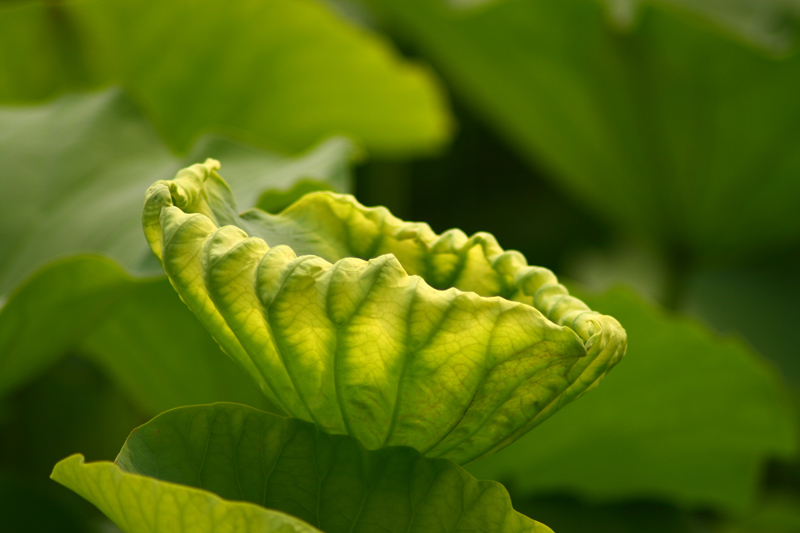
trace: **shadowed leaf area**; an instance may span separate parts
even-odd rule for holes
[[[159,416],[131,435],[114,463],[83,463],[82,456],[69,457],[56,466],[52,477],[93,502],[126,532],[286,531],[365,532],[530,532],[547,533],[550,529],[514,511],[507,492],[499,483],[477,480],[449,460],[425,458],[411,448],[390,448],[368,452],[352,437],[326,435],[310,423],[287,419],[235,404],[216,404],[175,409]]]

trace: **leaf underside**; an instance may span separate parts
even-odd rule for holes
[[[551,531],[544,526],[514,511],[507,492],[497,482],[479,481],[451,461],[426,458],[410,448],[390,448],[367,452],[353,437],[327,435],[312,424],[294,419],[286,419],[237,404],[216,404],[175,409],[157,417],[131,434],[115,463],[83,464],[82,456],[71,456],[57,465],[52,477],[96,504],[125,531],[189,531],[224,531],[325,531],[329,533],[358,531],[403,532],[433,532],[466,531],[495,532]]]
[[[507,445],[594,384],[625,354],[625,333],[615,319],[592,312],[582,302],[569,296],[548,269],[528,266],[519,252],[504,252],[489,233],[468,237],[456,229],[437,237],[426,224],[400,222],[384,208],[365,208],[349,196],[326,193],[310,193],[277,216],[254,210],[239,215],[231,191],[215,171],[219,163],[212,160],[181,171],[175,180],[158,182],[149,189],[143,215],[146,236],[177,291],[223,347],[260,383],[270,399],[294,417],[313,422],[325,432],[355,436],[369,449],[407,445],[431,457],[445,457],[464,464]]]

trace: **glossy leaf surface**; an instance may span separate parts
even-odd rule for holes
[[[800,218],[795,215],[800,199],[800,152],[795,148],[800,138],[800,105],[795,88],[800,85],[800,54],[777,58],[699,20],[667,2],[646,2],[634,22],[626,30],[610,21],[604,3],[597,0],[553,1],[505,0],[467,11],[455,11],[445,3],[422,0],[367,0],[404,37],[410,40],[440,68],[455,88],[537,168],[545,167],[564,188],[626,233],[708,259],[796,243],[800,238]]]
[[[512,483],[524,493],[540,495],[564,490],[593,500],[612,501],[651,495],[685,506],[707,506],[742,511],[754,504],[764,465],[769,458],[787,458],[797,451],[797,422],[786,391],[774,371],[738,340],[720,340],[695,321],[672,317],[644,302],[629,290],[617,289],[598,296],[581,296],[594,307],[622,319],[632,340],[630,355],[591,396],[591,401],[578,402],[547,423],[543,431],[531,433],[502,452],[470,467],[474,475]]]
[[[253,209],[239,216],[231,191],[215,171],[219,163],[211,160],[182,170],[174,180],[158,182],[148,190],[143,217],[146,237],[180,295],[224,348],[270,393],[268,398],[293,416],[316,423],[323,431],[353,435],[370,449],[396,445],[411,446],[427,455],[468,462],[508,444],[596,383],[625,353],[625,332],[613,318],[596,313],[568,294],[548,269],[529,267],[519,252],[504,252],[489,233],[469,237],[454,229],[438,237],[426,224],[400,222],[384,208],[365,208],[349,196],[321,192],[307,195],[277,216]]]
[[[188,531],[190,524],[202,531],[218,531],[211,524],[237,531],[274,531],[268,527],[256,530],[255,524],[268,517],[275,524],[286,524],[276,531],[318,531],[306,523],[329,533],[358,531],[415,532],[477,531],[486,532],[550,532],[548,528],[514,511],[507,492],[497,483],[477,480],[448,460],[425,458],[411,448],[391,448],[369,452],[351,437],[327,435],[310,423],[278,417],[237,404],[217,404],[176,409],[163,414],[133,432],[114,463],[83,464],[82,457],[74,455],[57,465],[52,477],[94,502],[125,531]]]
[[[371,151],[392,155],[429,151],[445,142],[450,134],[449,116],[444,99],[429,71],[400,58],[381,38],[353,27],[323,3],[312,0],[233,1],[223,4],[210,0],[146,1],[80,0],[58,4],[24,3],[5,6],[0,11],[0,54],[7,59],[0,66],[0,99],[7,101],[31,101],[69,90],[120,83],[138,99],[173,146],[184,150],[202,133],[212,131],[264,146],[300,150],[332,134],[345,134],[360,138]]]

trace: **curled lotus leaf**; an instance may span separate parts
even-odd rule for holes
[[[568,292],[548,269],[530,266],[519,252],[502,250],[492,235],[482,232],[469,237],[457,229],[436,235],[427,224],[402,222],[384,208],[366,208],[350,196],[324,192],[308,194],[277,215],[253,209],[239,214],[231,191],[217,173],[219,162],[210,160],[180,171],[174,180],[157,182],[147,191],[143,219],[146,237],[176,290],[228,354],[249,372],[270,400],[295,417],[314,423],[328,433],[352,435],[369,449],[409,445],[429,457],[443,457],[464,464],[506,446],[598,382],[624,356],[627,335],[615,319],[592,311]]]

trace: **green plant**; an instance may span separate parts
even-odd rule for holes
[[[496,483],[478,482],[459,467],[508,445],[595,384],[624,356],[626,335],[615,319],[592,311],[568,292],[547,269],[528,266],[520,253],[503,251],[489,233],[468,237],[456,229],[437,236],[426,224],[400,222],[384,208],[365,208],[349,196],[325,192],[311,193],[276,216],[254,208],[239,215],[231,190],[216,172],[218,162],[209,160],[180,171],[174,180],[157,182],[148,191],[142,218],[146,237],[177,292],[225,350],[253,378],[270,401],[298,421],[292,421],[230,404],[179,409],[163,415],[133,433],[114,464],[85,464],[75,455],[56,466],[53,477],[95,503],[119,525],[131,532],[201,523],[203,530],[266,522],[275,530],[300,531],[309,526],[266,509],[222,501],[210,493],[287,512],[325,531],[382,530],[445,531],[457,526],[480,531],[532,531],[544,527],[512,511],[506,492]],[[164,482],[175,482],[210,491],[206,493]]]

